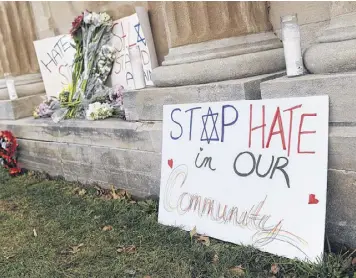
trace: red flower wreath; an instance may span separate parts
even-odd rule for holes
[[[21,172],[21,170],[17,165],[16,157],[16,153],[18,145],[16,139],[10,131],[0,131],[0,162],[5,168],[9,170],[10,175],[15,175]]]

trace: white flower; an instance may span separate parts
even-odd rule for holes
[[[92,13],[85,11],[84,13],[84,17],[83,19],[86,24],[91,24],[92,22]]]
[[[104,13],[100,13],[100,21],[103,23],[110,21],[111,18],[110,17],[106,12],[102,12]]]
[[[89,104],[88,110],[86,112],[86,118],[89,120],[93,120],[104,119],[108,117],[111,117],[113,113],[113,109],[110,104],[105,103],[95,102],[96,103]]]
[[[100,19],[100,15],[94,12],[92,14],[92,23],[97,27],[101,25],[102,23]]]

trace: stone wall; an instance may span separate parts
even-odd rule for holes
[[[13,121],[0,121],[0,130],[10,130],[17,136],[19,145],[19,163],[20,167],[32,170],[43,171],[53,176],[60,176],[70,181],[76,181],[89,185],[97,184],[105,188],[117,187],[127,189],[136,197],[158,196],[159,190],[161,151],[161,123],[133,123],[112,119],[97,122],[69,120],[56,124],[49,120],[35,120],[30,118]]]
[[[183,45],[189,43],[193,43],[198,34],[183,34],[170,43],[167,38],[164,14],[169,10],[172,17],[167,23],[171,25],[177,23],[176,29],[178,34],[180,28],[185,24],[193,24],[192,19],[197,18],[201,18],[198,13],[209,13],[209,6],[213,11],[219,4],[219,14],[222,16],[223,20],[211,18],[212,22],[204,22],[217,30],[216,34],[203,34],[205,29],[201,29],[201,35],[206,37],[203,41],[227,37],[241,34],[241,30],[237,30],[232,27],[233,15],[239,13],[233,12],[236,5],[232,2],[225,3],[225,9],[221,3],[209,2],[207,10],[201,9],[197,9],[197,14],[188,14],[184,12],[185,8],[180,6],[180,3],[173,3],[142,1],[133,2],[133,1],[112,2],[94,1],[87,1],[73,2],[66,1],[62,2],[31,2],[37,30],[37,37],[40,39],[68,32],[73,18],[86,9],[94,11],[106,11],[115,19],[130,15],[134,12],[134,6],[143,6],[148,9],[158,58],[160,65],[168,53],[168,47],[169,43],[175,46]],[[285,1],[281,2],[269,2],[268,6],[269,12],[269,20],[272,24],[274,32],[280,37],[280,16],[297,13],[302,35],[302,48],[304,49],[314,42],[321,29],[325,28],[328,24],[330,20],[330,2],[292,2]],[[249,5],[245,3],[237,2],[238,5]],[[192,3],[189,5],[200,5]],[[258,8],[255,13],[258,15]],[[267,19],[260,19],[264,22]],[[250,28],[258,28],[258,26],[252,27]]]

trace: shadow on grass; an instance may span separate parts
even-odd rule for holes
[[[134,203],[124,200],[105,200],[96,196],[96,188],[86,188],[80,195],[73,184],[60,180],[51,180],[29,174],[14,178],[2,178],[3,172],[0,176],[0,217],[1,224],[0,235],[0,268],[2,277],[162,277],[254,277],[347,277],[345,269],[351,264],[342,255],[326,254],[323,262],[317,265],[312,265],[274,256],[251,248],[227,243],[212,239],[209,247],[190,239],[189,233],[173,228],[157,224],[157,201],[141,201]],[[126,246],[134,246],[133,252],[122,252]],[[278,272],[272,274],[271,269],[272,264],[278,265]],[[104,226],[113,228],[103,232]],[[236,266],[241,266],[241,271],[236,271]],[[121,251],[117,251],[119,246]]]

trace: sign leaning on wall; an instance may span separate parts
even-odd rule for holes
[[[166,225],[179,226],[188,231],[196,227],[198,233],[203,234],[233,243],[251,245],[261,250],[282,256],[314,261],[323,254],[326,204],[328,143],[328,96],[250,101],[241,101],[189,104],[165,105],[163,113],[163,130],[162,163],[159,214],[159,222]]]
[[[75,54],[75,48],[72,47],[73,41],[70,35],[59,35],[61,36],[52,37],[40,40],[34,42],[35,49],[38,61],[47,96],[52,96],[57,97],[63,87],[71,83],[71,67],[73,63]]]
[[[113,27],[111,43],[115,48],[117,52],[116,57],[111,76],[108,78],[112,86],[121,85],[126,89],[135,89],[135,77],[133,73],[133,67],[130,58],[129,48],[138,47],[140,52],[145,81],[146,85],[154,86],[151,77],[152,69],[158,66],[157,58],[156,54],[149,20],[147,11],[142,7],[136,7],[136,13],[130,16],[114,21],[114,27]]]
[[[136,13],[130,16],[119,19],[113,22],[112,37],[110,43],[116,50],[116,57],[111,74],[108,79],[108,86],[122,85],[126,89],[137,89],[137,81],[135,85],[134,66],[131,62],[129,48],[138,48],[144,76],[144,84],[149,86],[153,84],[151,77],[152,69],[158,66],[157,58],[154,45],[148,14],[144,7],[136,7]],[[71,83],[71,65],[73,64],[75,53],[74,42],[69,33],[67,34],[35,41],[34,42],[35,49],[47,96],[52,96],[57,97],[65,85]]]

